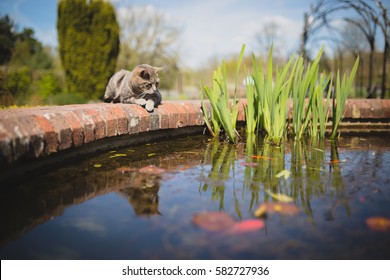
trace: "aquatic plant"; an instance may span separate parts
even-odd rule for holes
[[[359,61],[359,56],[356,60],[354,65],[349,75],[344,74],[342,79],[340,81],[340,74],[338,70],[337,74],[335,95],[333,95],[332,110],[333,108],[332,123],[332,128],[331,139],[334,139],[336,137],[338,128],[343,117],[344,108],[349,93],[351,89],[356,72],[358,67]]]
[[[230,141],[235,142],[238,135],[236,129],[236,125],[238,113],[236,94],[236,88],[239,71],[244,53],[245,49],[245,45],[243,44],[239,57],[236,69],[235,83],[235,87],[233,95],[233,100],[230,100],[230,96],[227,87],[227,83],[226,66],[224,61],[213,74],[213,87],[203,86],[202,91],[202,110],[203,108],[205,122],[210,132],[214,136],[218,136],[222,128]],[[207,107],[204,102],[204,94],[209,99],[212,109],[210,116],[208,113]]]
[[[322,47],[313,62],[305,65],[302,55],[296,60],[293,55],[282,68],[274,67],[272,57],[272,47],[268,55],[267,66],[264,70],[262,64],[252,55],[253,70],[252,75],[247,75],[245,112],[246,128],[247,135],[262,131],[266,132],[268,141],[279,146],[284,137],[291,134],[295,140],[299,140],[308,135],[314,138],[324,138],[329,119],[330,108],[330,100],[332,97],[332,124],[331,139],[335,138],[342,118],[347,97],[352,85],[358,66],[358,58],[349,75],[344,74],[342,80],[338,71],[334,91],[333,87],[334,83],[332,74],[321,73],[319,69],[319,63],[324,50]],[[222,129],[230,141],[235,142],[237,137],[236,124],[238,112],[236,101],[236,91],[237,79],[245,48],[243,44],[237,64],[234,95],[232,101],[229,97],[226,79],[226,68],[224,62],[214,73],[214,81],[211,89],[206,86],[203,87],[202,98],[206,95],[210,102],[212,110],[208,113],[204,100],[201,100],[206,124],[212,136],[218,136]],[[288,99],[292,101],[292,114],[288,116]]]

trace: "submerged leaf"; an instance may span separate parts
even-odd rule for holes
[[[153,165],[149,165],[139,169],[139,172],[144,174],[157,175],[161,174],[165,172],[165,169],[160,168]]]
[[[257,217],[261,217],[267,214],[278,213],[283,215],[287,215],[292,216],[298,214],[300,210],[299,207],[293,204],[281,202],[277,202],[273,203],[274,202],[270,202],[266,203],[263,203],[256,211],[255,209],[254,216]]]
[[[234,234],[238,234],[255,231],[259,230],[264,228],[265,224],[263,220],[255,219],[249,219],[251,220],[246,220],[238,222],[237,222],[229,229],[229,233]]]
[[[94,164],[95,169],[96,168],[98,168],[102,167],[102,164]]]
[[[118,154],[111,155],[109,158],[124,157],[128,156],[126,155],[128,154],[116,153]]]
[[[282,194],[278,193],[274,193],[270,191],[266,190],[265,190],[271,197],[279,201],[284,202],[292,202],[293,200],[293,198],[289,196]]]
[[[379,217],[371,217],[367,219],[366,218],[366,223],[370,229],[378,231],[390,231],[390,220],[389,218],[381,217],[377,216]]]
[[[284,177],[285,180],[287,180],[291,174],[292,173],[288,170],[283,170],[281,171],[277,174],[276,175],[277,178]]]
[[[193,215],[192,220],[195,225],[205,230],[210,231],[220,231],[225,230],[233,226],[236,222],[234,218],[228,214],[224,212],[204,212],[200,213],[197,213]]]
[[[240,165],[245,166],[254,167],[258,166],[258,164],[253,162],[240,162]]]

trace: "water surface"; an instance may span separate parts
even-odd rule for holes
[[[17,183],[1,187],[1,220],[0,253],[1,259],[390,259],[390,233],[369,228],[365,220],[371,217],[390,217],[390,137],[344,137],[336,141],[318,141],[286,142],[280,147],[272,146],[260,139],[250,137],[245,141],[235,145],[211,140],[204,136],[196,136],[102,153],[42,174],[36,174]],[[224,231],[211,232],[194,223],[192,218],[194,214],[215,211],[227,213],[237,221],[260,219],[265,223],[264,228],[247,232],[228,234]],[[295,215],[272,213],[255,219],[253,212],[264,203],[278,202],[271,194],[281,194],[293,200],[289,203],[299,207],[299,213]],[[150,165],[157,167],[155,174],[141,173],[140,169]],[[283,170],[291,171],[291,175],[285,178],[276,176]]]

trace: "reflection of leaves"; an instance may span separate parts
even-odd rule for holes
[[[257,217],[261,217],[267,214],[278,213],[280,214],[292,216],[298,214],[300,209],[299,208],[299,207],[293,204],[281,202],[271,203],[273,202],[269,202],[267,203],[263,203],[256,211],[255,209],[254,216]]]
[[[258,164],[253,162],[240,162],[240,165],[245,166],[251,167],[255,167],[259,165]]]
[[[283,170],[281,171],[277,174],[275,175],[277,178],[284,177],[285,181],[286,180],[290,177],[291,173],[289,170]]]
[[[126,157],[127,155],[128,154],[116,153],[118,154],[114,154],[109,157],[110,158],[122,157]]]
[[[195,225],[199,227],[208,231],[220,231],[225,230],[233,226],[234,222],[235,224],[235,219],[228,214],[224,212],[204,212],[202,213],[197,213],[193,215],[192,220]]]
[[[165,169],[160,168],[153,165],[149,165],[139,169],[139,172],[144,174],[157,175],[161,174],[165,172]]]
[[[378,216],[376,217],[371,217],[367,219],[366,218],[366,223],[370,229],[378,231],[390,231],[390,219],[388,218]]]
[[[271,197],[279,201],[284,202],[292,202],[293,200],[293,198],[289,196],[282,194],[278,193],[274,193],[268,190],[265,190]]]
[[[273,158],[265,156],[257,155],[253,155],[250,157],[257,159],[274,160],[273,159]]]
[[[229,233],[234,234],[238,234],[255,231],[259,230],[264,228],[265,224],[263,220],[255,219],[251,219],[249,220],[245,220],[240,222],[236,222],[229,230]]]

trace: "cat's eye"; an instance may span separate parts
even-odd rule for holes
[[[156,82],[156,87],[160,86],[159,85],[159,82]]]
[[[150,89],[152,86],[152,84],[147,84],[146,87],[148,89]]]

